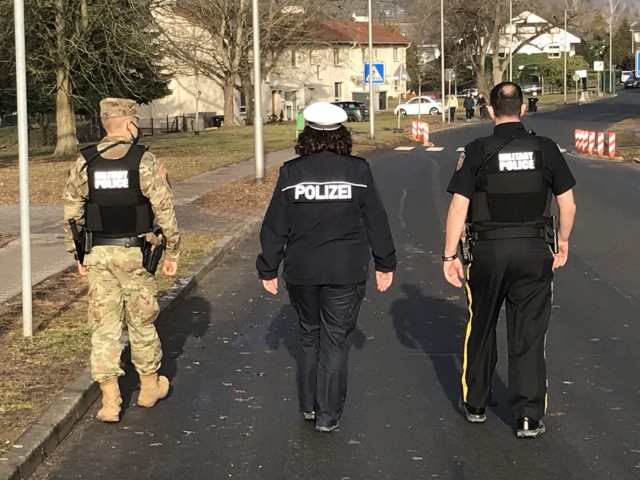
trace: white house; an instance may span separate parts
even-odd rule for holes
[[[369,89],[364,77],[364,64],[369,61],[368,48],[368,23],[348,21],[319,20],[308,22],[308,41],[296,42],[296,46],[283,54],[277,64],[268,73],[262,86],[262,113],[265,118],[270,114],[283,115],[285,119],[294,119],[298,110],[315,101],[356,100],[369,102]],[[183,73],[174,77],[169,86],[171,94],[148,105],[141,106],[142,123],[145,127],[153,117],[156,128],[175,121],[176,117],[187,115],[194,116],[195,112],[215,112],[222,115],[224,102],[221,88],[217,83],[185,67],[181,69]],[[373,105],[376,110],[386,110],[388,97],[397,96],[406,91],[406,53],[409,43],[404,36],[390,31],[384,25],[372,24],[373,61],[383,64],[384,73],[383,83],[375,86],[375,96]],[[203,33],[183,18],[164,19],[177,37],[195,39]],[[244,100],[238,92],[235,103],[237,116],[241,117],[244,113]],[[212,45],[208,42],[195,41],[188,44]],[[207,55],[204,49],[200,55]]]
[[[566,51],[568,56],[575,56],[575,46],[581,42],[580,38],[559,27],[551,25],[548,21],[533,13],[525,11],[512,19],[513,29],[507,24],[500,39],[500,55],[505,57],[509,55],[510,44],[513,52],[523,41],[540,33],[537,37],[519,49],[517,54],[533,54],[546,53],[551,58],[560,58]]]

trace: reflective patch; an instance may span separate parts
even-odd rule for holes
[[[456,171],[459,171],[462,167],[466,158],[466,153],[464,150],[460,155],[459,159],[456,166]]]
[[[501,172],[506,171],[513,171],[536,170],[534,152],[514,152],[510,153],[499,153],[499,169]]]
[[[124,189],[129,188],[129,184],[128,171],[124,170],[125,171],[96,171],[94,174],[94,189]]]

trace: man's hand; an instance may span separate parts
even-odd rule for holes
[[[80,261],[77,261],[77,267],[78,271],[81,276],[85,276],[87,275],[87,271],[85,266],[80,263]]]
[[[451,261],[443,261],[443,271],[445,278],[449,283],[458,288],[462,287],[462,281],[464,278],[464,273],[462,264],[460,260],[457,258]]]
[[[275,278],[274,279],[264,280],[263,278],[262,282],[264,289],[275,296],[278,292],[278,280],[279,279]]]
[[[177,262],[171,261],[164,259],[163,262],[162,273],[165,275],[169,276],[173,276],[177,273],[177,269],[178,265]]]
[[[553,269],[561,268],[565,265],[568,259],[569,249],[569,245],[567,241],[558,240],[558,253],[553,254]]]
[[[376,279],[377,289],[381,292],[385,292],[389,288],[392,283],[393,279],[393,272],[382,272],[376,271]]]

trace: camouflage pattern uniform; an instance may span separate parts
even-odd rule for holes
[[[143,268],[141,248],[129,248],[118,246],[94,246],[91,252],[85,256],[84,265],[87,270],[89,285],[89,304],[88,315],[92,330],[91,370],[94,380],[101,382],[124,375],[120,362],[122,349],[121,336],[125,319],[128,327],[133,363],[138,373],[144,375],[153,374],[159,369],[162,356],[160,341],[154,323],[159,311],[156,297],[158,290],[156,278]],[[180,238],[173,205],[173,198],[166,171],[153,154],[147,151],[141,159],[139,171],[141,192],[150,200],[158,225],[162,228],[167,241],[167,248],[163,257],[170,261],[178,262]],[[70,170],[64,196],[65,242],[69,252],[75,252],[75,247],[67,221],[74,218],[81,226],[89,190],[87,170],[84,157],[80,156]],[[130,148],[130,142],[112,148],[101,154],[104,159],[118,159],[124,157]],[[98,146],[99,151],[124,138],[108,137],[102,140]]]

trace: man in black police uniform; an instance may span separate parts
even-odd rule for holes
[[[384,208],[375,186],[370,168],[365,160],[351,155],[352,141],[350,133],[342,124],[348,118],[343,109],[329,103],[319,102],[306,108],[303,113],[308,124],[298,138],[296,153],[300,156],[284,164],[263,222],[260,236],[262,251],[255,263],[264,287],[271,294],[278,294],[278,267],[284,259],[283,276],[292,305],[298,314],[301,333],[297,375],[299,406],[305,420],[315,420],[317,432],[331,432],[337,428],[343,411],[347,388],[348,355],[361,303],[363,299],[371,253],[374,257],[377,289],[382,292],[390,286],[396,266],[395,249]]]
[[[525,111],[521,88],[509,81],[493,87],[488,110],[496,125],[493,136],[479,139],[466,146],[447,190],[453,194],[447,219],[443,269],[446,280],[454,286],[461,287],[464,276],[462,264],[456,253],[466,219],[471,222],[472,258],[467,273],[467,290],[470,318],[467,326],[463,357],[461,410],[469,422],[482,423],[486,419],[485,408],[491,401],[491,380],[497,361],[496,336],[495,330],[502,303],[506,302],[507,330],[509,361],[509,399],[517,426],[516,435],[520,438],[534,438],[544,433],[545,427],[541,419],[545,413],[547,388],[544,343],[550,317],[553,270],[566,264],[569,248],[569,238],[575,215],[575,204],[572,190],[575,181],[564,158],[553,141],[526,131],[520,120]],[[551,198],[554,194],[558,205],[559,225],[557,233],[557,253],[553,253],[547,240]]]

